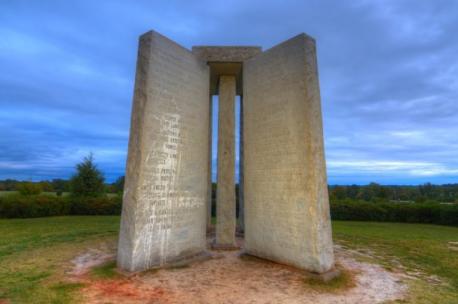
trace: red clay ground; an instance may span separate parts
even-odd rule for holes
[[[70,275],[70,280],[85,283],[86,287],[82,289],[80,296],[83,303],[215,303],[248,303],[252,304],[263,303],[324,303],[346,303],[373,304],[402,298],[407,290],[406,284],[402,283],[403,275],[389,272],[378,265],[359,262],[354,259],[354,253],[336,246],[336,260],[349,279],[339,288],[328,288],[306,282],[304,274],[289,267],[255,258],[239,258],[239,251],[212,251],[214,258],[184,267],[164,269],[144,273],[129,277],[121,277],[114,279],[95,279],[86,273],[93,266],[113,259],[113,253],[102,250],[92,250],[75,258],[72,262],[76,265]]]

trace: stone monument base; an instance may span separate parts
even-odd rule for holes
[[[307,276],[312,279],[320,281],[325,283],[328,282],[332,281],[333,279],[337,278],[341,275],[341,271],[335,268],[333,268],[328,271],[323,273],[317,273],[309,272],[305,271]]]
[[[130,276],[147,271],[152,271],[160,269],[175,268],[180,268],[189,266],[191,264],[202,262],[215,258],[215,255],[208,251],[204,251],[197,254],[192,255],[183,257],[170,261],[163,265],[159,265],[151,267],[147,270],[139,271],[127,271],[122,269],[118,267],[116,271],[126,276]]]
[[[305,277],[326,283],[331,281],[341,275],[341,271],[334,267],[327,271],[323,273],[318,273],[312,272],[289,265],[280,263],[267,259],[262,258],[248,253],[244,250],[242,250],[239,255],[239,258],[246,258],[265,261],[286,266],[295,271],[302,273]]]
[[[212,242],[211,247],[211,249],[216,250],[225,250],[229,251],[234,250],[240,250],[240,246],[231,244],[218,244],[214,242]]]

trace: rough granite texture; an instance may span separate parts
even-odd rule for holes
[[[219,82],[219,111],[218,116],[219,120],[218,129],[218,161],[217,182],[218,184],[216,197],[217,201],[216,208],[217,212],[215,245],[232,247],[236,245],[235,235],[236,223],[235,175],[235,101],[236,81],[235,76],[221,76]]]
[[[140,37],[129,145],[117,262],[120,268],[131,271],[140,271],[200,253],[206,248],[206,209],[208,185],[207,179],[209,151],[208,147],[209,129],[209,67],[188,50],[155,32],[148,32]]]
[[[208,63],[210,67],[210,93],[214,95],[218,95],[218,85],[220,76],[229,75],[236,75],[236,89],[237,95],[242,95],[242,62],[260,53],[261,53],[261,47],[251,46],[195,46],[191,48],[193,53],[197,56]]]
[[[260,53],[261,51],[261,47],[253,46],[192,46],[192,52],[197,56],[203,60],[209,62],[242,62]]]
[[[218,167],[216,247],[235,247],[236,210],[235,199],[235,94],[243,95],[241,150],[241,215],[245,217],[240,226],[245,230],[245,251],[250,254],[317,273],[325,273],[333,268],[334,262],[324,151],[322,121],[315,45],[315,41],[303,33],[262,53],[258,47],[194,47],[192,52],[155,32],[149,32],[140,37],[129,145],[118,252],[118,267],[130,271],[139,271],[161,266],[198,255],[206,248],[206,227],[211,221],[211,120],[211,94],[219,93]]]
[[[245,239],[245,248],[247,253],[314,272],[323,273],[332,268],[334,263],[324,150],[321,110],[315,44],[313,39],[305,35],[301,34],[266,51],[244,62],[243,80],[244,84],[243,116],[244,130],[244,161]]]

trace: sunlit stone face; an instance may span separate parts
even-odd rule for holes
[[[206,227],[211,218],[208,212],[211,201],[211,167],[210,96],[215,93],[220,95],[218,141],[217,220],[215,245],[233,249],[236,245],[235,172],[234,102],[237,94],[243,99],[242,120],[243,129],[242,162],[243,182],[241,186],[245,208],[245,249],[250,254],[319,273],[328,271],[334,265],[324,153],[320,101],[314,40],[306,35],[299,35],[265,52],[257,47],[194,47],[191,52],[157,33],[149,32],[141,37],[138,59],[121,227],[118,252],[118,266],[124,269],[136,271],[160,266],[202,253],[206,248]]]

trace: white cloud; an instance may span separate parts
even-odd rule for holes
[[[328,164],[328,169],[331,173],[351,173],[355,175],[371,173],[375,175],[380,174],[385,174],[387,173],[399,175],[422,176],[454,175],[458,174],[458,168],[451,168],[439,163],[428,162],[406,161],[380,160],[349,160],[345,161],[337,160],[330,160],[326,163]]]

